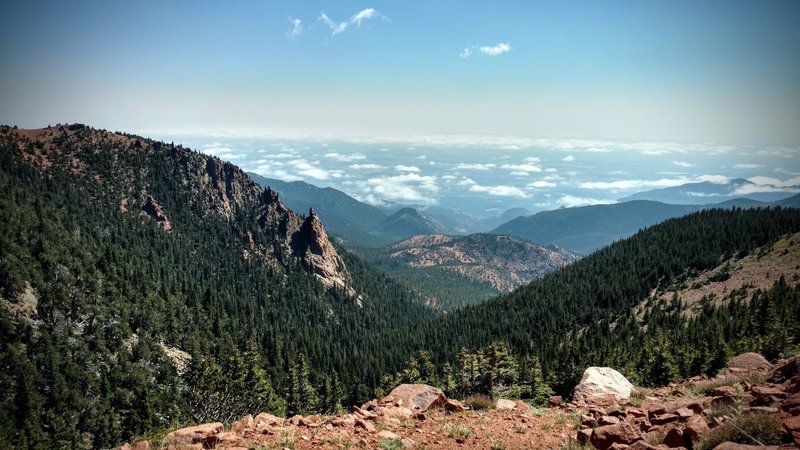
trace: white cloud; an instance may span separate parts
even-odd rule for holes
[[[371,204],[384,204],[388,201],[411,203],[433,204],[437,201],[430,195],[439,191],[435,176],[422,176],[415,173],[410,173],[401,175],[377,178],[371,178],[365,181],[355,183],[361,191],[360,199]]]
[[[440,179],[447,180],[453,180],[457,179],[457,177],[453,175],[445,175],[440,177],[442,178]]]
[[[570,162],[575,161],[576,158],[572,155],[568,155],[561,160],[565,162]]]
[[[591,198],[580,197],[569,195],[564,195],[558,199],[557,204],[567,207],[573,207],[593,205],[602,204],[611,204],[616,202],[613,200],[607,200]]]
[[[469,189],[470,191],[475,192],[487,193],[489,195],[495,196],[518,197],[523,198],[528,197],[526,193],[517,187],[505,185],[485,186],[474,184]]]
[[[501,166],[501,168],[511,170],[516,172],[537,173],[542,171],[542,169],[534,164],[528,163],[523,164],[505,164]]]
[[[288,39],[293,40],[302,35],[303,31],[303,27],[301,19],[293,18],[289,18],[290,27],[285,34]]]
[[[335,160],[345,162],[350,162],[358,160],[362,160],[366,159],[366,156],[360,153],[356,153],[347,155],[334,152],[329,152],[324,155],[324,157]]]
[[[317,166],[318,162],[311,163],[304,159],[296,159],[286,163],[294,168],[298,174],[308,177],[320,180],[328,179],[332,175],[327,171],[318,167]]]
[[[693,164],[689,163],[690,162],[676,161],[672,161],[672,164],[678,166],[687,168],[692,167],[693,167]]]
[[[482,46],[477,49],[482,54],[490,56],[495,56],[503,54],[508,52],[512,50],[512,48],[509,43],[499,43],[493,46]]]
[[[607,190],[628,190],[646,188],[659,188],[677,186],[687,183],[689,180],[683,176],[678,178],[665,178],[657,180],[642,180],[638,179],[622,180],[607,182],[600,181],[596,182],[584,182],[579,185],[584,189]]]
[[[404,172],[417,173],[421,171],[418,167],[414,166],[404,165],[395,165],[395,170],[402,172]]]
[[[738,163],[733,166],[734,169],[750,169],[761,168],[765,166],[761,164],[759,164]]]
[[[800,192],[800,189],[796,187],[800,185],[800,176],[786,180],[782,180],[770,177],[761,176],[758,176],[747,179],[753,184],[746,184],[738,187],[733,193],[735,195],[745,195],[754,193],[775,192]]]
[[[778,187],[787,187],[800,185],[800,177],[795,177],[784,181],[776,178],[763,176],[757,176],[747,179],[751,182],[760,185],[768,185]]]
[[[497,56],[509,52],[513,49],[509,43],[505,42],[506,43],[499,43],[492,46],[484,46],[474,45],[467,47],[465,47],[459,55],[460,58],[466,58],[470,56],[476,52],[488,56]]]
[[[366,164],[352,164],[348,167],[355,170],[378,170],[383,169],[386,167],[378,164],[372,164],[368,163]]]
[[[496,167],[496,165],[492,163],[483,164],[481,163],[458,163],[455,168],[462,170],[479,170],[484,171],[492,169]]]
[[[696,177],[697,181],[702,182],[708,182],[716,184],[726,184],[731,180],[727,176],[719,175],[711,175],[707,174]]]
[[[538,188],[549,188],[556,187],[556,183],[555,183],[548,181],[542,180],[538,180],[528,184],[529,187]]]
[[[372,8],[366,8],[352,15],[348,20],[340,22],[335,22],[322,11],[318,19],[330,28],[334,36],[346,31],[354,26],[357,28],[361,26],[363,22],[375,18],[380,18],[386,21],[389,21],[387,17]]]

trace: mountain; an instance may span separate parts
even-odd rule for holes
[[[484,234],[474,234],[465,236],[427,235],[418,235],[384,248],[376,249],[358,248],[358,253],[373,267],[382,271],[426,299],[426,304],[438,310],[448,312],[465,305],[480,303],[502,292],[506,292],[578,259],[578,255],[554,246],[541,246],[516,237]]]
[[[472,216],[463,212],[449,208],[438,206],[428,206],[418,212],[434,221],[440,227],[442,232],[449,235],[461,235],[474,232],[473,227],[476,220]]]
[[[634,200],[648,200],[671,204],[702,204],[717,203],[738,198],[743,198],[765,202],[773,202],[790,196],[800,190],[800,186],[785,187],[763,186],[753,183],[745,179],[731,179],[724,183],[708,182],[689,183],[678,186],[639,192],[619,200],[623,202]]]
[[[796,194],[796,195],[779,200],[774,202],[775,205],[796,208],[800,208],[800,194]]]
[[[428,216],[413,208],[407,207],[396,212],[390,216],[376,228],[376,233],[394,241],[405,239],[413,236],[420,235],[438,234],[443,233],[446,227],[433,218]]]
[[[496,216],[485,217],[477,221],[477,225],[473,228],[472,232],[476,232],[483,233],[488,232],[498,227],[503,224],[519,217],[526,216],[533,214],[531,211],[525,208],[511,208]]]
[[[367,400],[382,374],[402,355],[389,347],[379,348],[373,333],[409,328],[433,314],[415,295],[331,242],[317,213],[301,216],[285,206],[276,192],[262,189],[235,165],[174,145],[75,124],[30,130],[0,127],[0,289],[0,448],[110,448],[124,440],[180,422],[227,420],[257,409],[280,414],[306,411],[310,404],[291,394],[304,386],[333,386],[313,408],[327,409]]]
[[[401,262],[414,269],[441,268],[458,274],[468,279],[487,284],[502,292],[508,292],[521,285],[577,260],[579,256],[555,246],[542,246],[511,236],[480,234],[461,237],[453,237],[440,235],[416,236],[393,245],[387,255],[390,259]]]
[[[534,242],[557,245],[566,249],[585,255],[614,241],[631,235],[643,228],[671,218],[688,214],[702,208],[696,205],[671,205],[658,202],[640,200],[606,205],[597,205],[560,209],[540,212],[528,217],[519,217],[494,229],[490,233],[513,235]]]
[[[287,182],[275,179],[266,178],[254,173],[247,173],[251,178],[263,188],[270,187],[280,195],[282,201],[290,208],[297,211],[308,211],[313,208],[330,233],[341,238],[347,243],[364,246],[380,245],[385,244],[386,240],[374,235],[369,230],[381,223],[387,218],[386,214],[378,208],[359,201],[340,191],[332,188],[321,188],[302,181]]]

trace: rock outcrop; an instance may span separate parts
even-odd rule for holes
[[[585,370],[580,383],[574,389],[572,395],[573,400],[576,404],[595,405],[607,405],[629,398],[634,388],[634,387],[622,374],[612,368],[604,367],[590,367]]]
[[[344,289],[351,295],[355,294],[350,285],[351,279],[344,262],[328,237],[321,221],[314,211],[310,210],[308,217],[304,219],[281,203],[278,193],[268,188],[261,193],[258,214],[258,224],[263,229],[267,229],[283,242],[286,250],[299,259],[307,270],[318,278],[322,284],[329,288],[336,287]]]
[[[148,195],[146,200],[142,207],[142,214],[151,218],[166,231],[172,231],[172,224],[164,212],[162,206],[152,196]]]
[[[349,285],[349,280],[344,263],[329,238],[317,214],[311,209],[308,216],[302,224],[297,232],[292,235],[291,245],[294,254],[300,258],[307,270],[316,275],[325,286],[345,288]]]

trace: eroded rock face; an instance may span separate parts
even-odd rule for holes
[[[272,228],[279,239],[283,240],[287,249],[295,256],[300,259],[306,269],[313,274],[328,288],[334,287],[345,288],[351,295],[355,293],[350,287],[350,278],[344,262],[331,242],[318,216],[312,209],[305,220],[282,204],[277,193],[268,187],[260,196],[260,200],[258,224],[263,228]]]
[[[345,264],[329,239],[319,218],[312,209],[300,228],[292,237],[292,252],[301,259],[306,269],[318,277],[326,287],[346,287],[349,283],[349,277],[346,272]]]
[[[399,402],[401,406],[403,406],[412,410],[425,411],[431,408],[445,406],[447,399],[443,392],[437,388],[423,384],[401,384],[391,391],[389,395],[382,400],[385,401]]]
[[[620,372],[608,367],[590,367],[585,370],[581,382],[574,388],[572,396],[575,403],[591,405],[596,404],[607,404],[610,397],[612,397],[617,401],[630,398],[632,392],[634,387]]]
[[[146,200],[142,207],[142,213],[156,221],[158,225],[162,227],[166,231],[171,231],[173,226],[164,212],[162,206],[156,201],[154,197],[148,195]]]

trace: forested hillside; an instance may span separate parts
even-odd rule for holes
[[[687,307],[676,294],[668,301],[657,298],[669,288],[678,291],[694,275],[717,267],[730,258],[768,249],[779,237],[800,232],[800,210],[775,208],[744,210],[708,210],[665,222],[645,230],[513,292],[422,324],[415,336],[401,342],[409,354],[418,351],[402,372],[385,377],[385,387],[399,380],[414,380],[424,365],[424,377],[435,380],[453,393],[464,395],[475,392],[490,393],[498,389],[536,396],[536,382],[531,383],[531,368],[540,365],[542,372],[538,379],[560,394],[568,394],[588,365],[616,367],[632,380],[643,385],[662,385],[677,378],[717,371],[734,352],[757,351],[772,358],[795,351],[800,338],[800,263],[795,253],[780,252],[791,272],[783,274],[768,291],[742,286],[701,300],[701,310],[685,315]],[[647,308],[644,316],[635,316],[634,309],[644,303]]]
[[[382,365],[391,349],[367,338],[367,332],[394,327],[407,327],[430,313],[403,289],[344,251],[340,256],[349,285],[326,288],[304,258],[318,254],[294,252],[305,245],[302,226],[288,243],[286,236],[297,219],[233,166],[173,145],[71,125],[31,133],[4,128],[0,137],[0,278],[0,393],[0,448],[43,448],[110,447],[129,437],[189,420],[226,420],[250,408],[282,414],[312,409],[332,409],[369,398],[370,388],[389,367]],[[176,365],[163,350],[188,352],[192,359]]]

